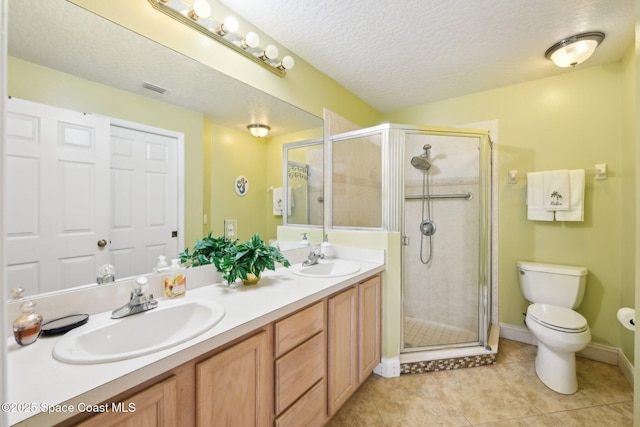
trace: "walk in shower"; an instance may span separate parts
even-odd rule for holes
[[[377,228],[400,236],[398,246],[387,246],[388,258],[401,262],[387,265],[387,304],[383,301],[386,325],[399,333],[389,332],[386,337],[399,337],[399,358],[401,372],[418,372],[449,368],[437,363],[427,366],[422,362],[448,360],[456,366],[475,366],[492,362],[495,358],[496,331],[497,313],[492,311],[497,305],[492,296],[492,218],[492,144],[488,131],[458,128],[415,127],[403,125],[386,124],[330,137],[331,197],[325,213],[333,219],[332,228]],[[391,357],[393,342],[387,341],[387,356]]]
[[[421,351],[457,347],[487,347],[489,331],[490,297],[489,257],[491,173],[491,145],[487,135],[407,132],[404,139],[405,164],[404,177],[403,264],[402,352]]]

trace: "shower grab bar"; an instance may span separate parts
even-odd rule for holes
[[[448,194],[422,195],[413,195],[405,196],[405,200],[410,200],[439,199],[453,199],[460,198],[468,200],[472,200],[474,195],[470,192],[466,193],[452,194]]]

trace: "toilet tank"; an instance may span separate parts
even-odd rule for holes
[[[518,261],[519,277],[520,286],[525,297],[529,302],[549,304],[573,309],[579,306],[583,299],[586,283],[587,269],[583,267]]]

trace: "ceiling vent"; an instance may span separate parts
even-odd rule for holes
[[[143,82],[142,85],[143,88],[162,94],[163,94],[167,91],[166,89],[161,87],[147,82]]]

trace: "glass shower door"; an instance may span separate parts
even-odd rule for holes
[[[482,345],[488,328],[488,293],[484,275],[488,246],[481,242],[487,237],[488,217],[486,173],[490,165],[482,164],[490,158],[485,152],[489,149],[488,142],[475,135],[433,135],[417,132],[405,135],[405,184],[403,235],[403,351],[412,351]]]

